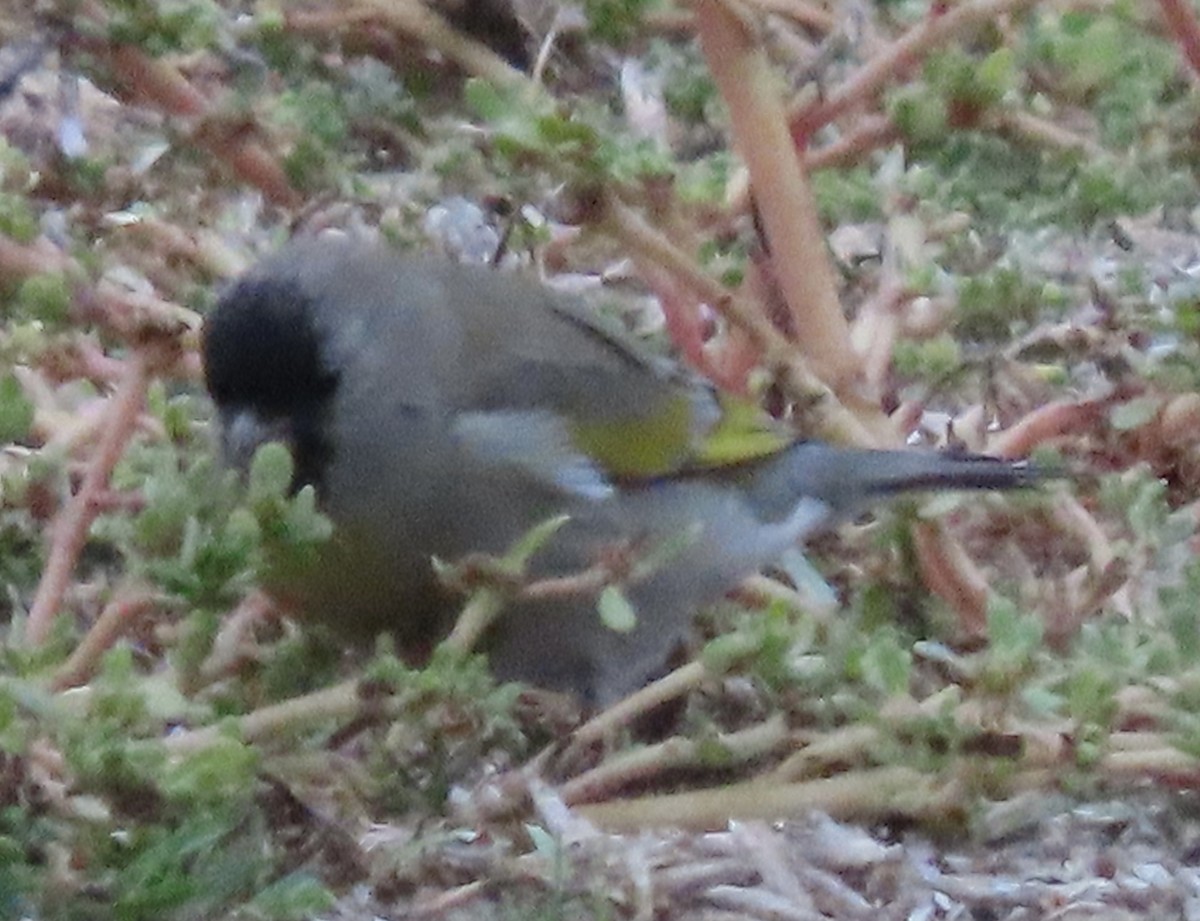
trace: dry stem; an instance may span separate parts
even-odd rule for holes
[[[52,690],[63,690],[83,684],[93,673],[100,658],[138,618],[153,608],[158,600],[155,594],[145,589],[136,589],[121,593],[105,607],[87,634],[74,650],[69,658],[56,672],[51,682]]]
[[[110,475],[137,423],[137,418],[145,397],[149,379],[149,362],[144,352],[135,352],[127,362],[124,378],[110,404],[107,423],[79,490],[55,520],[50,551],[29,616],[25,640],[32,648],[41,645],[47,639],[54,618],[59,611],[70,578],[87,537],[87,532],[98,511],[96,497],[105,490]]]
[[[962,627],[969,635],[982,635],[986,627],[986,614],[989,591],[986,580],[978,568],[958,543],[949,537],[939,522],[917,522],[913,529],[913,539],[924,583],[955,612]]]
[[[764,722],[740,731],[721,735],[712,742],[676,737],[608,759],[597,767],[566,782],[559,791],[563,801],[569,805],[577,805],[609,796],[628,784],[649,781],[681,768],[701,768],[712,765],[705,761],[705,754],[714,743],[723,747],[728,754],[728,761],[720,763],[722,767],[750,762],[777,748],[787,741],[789,732],[782,714],[777,714]]]
[[[689,829],[717,830],[726,827],[731,820],[754,820],[778,821],[820,810],[836,818],[875,820],[899,813],[927,818],[943,814],[950,803],[936,779],[905,767],[885,767],[847,773],[829,778],[793,784],[768,785],[755,781],[699,791],[643,797],[576,807],[579,814],[602,829],[613,832],[639,831],[658,826],[671,826]]]
[[[824,383],[816,376],[793,346],[759,311],[706,274],[694,261],[623,202],[611,197],[606,204],[606,218],[611,231],[625,246],[673,273],[679,280],[746,333],[762,353],[764,365],[778,374],[779,382],[814,423],[817,430],[834,442],[869,447],[884,445],[889,439],[874,432],[886,430],[886,422],[875,409],[862,408],[870,427],[843,406]]]
[[[765,55],[746,21],[733,9],[736,0],[698,0],[694,4],[697,28],[708,64],[730,112],[735,145],[747,165],[768,238],[776,277],[795,322],[798,346],[820,377],[842,396],[856,383],[860,364],[850,342],[848,325],[841,311],[834,274],[827,255],[813,193],[786,126],[786,115],[778,94],[778,86]]]
[[[1159,6],[1170,31],[1179,45],[1188,64],[1196,74],[1200,76],[1200,22],[1193,7],[1185,0],[1159,0]]]
[[[427,6],[417,0],[362,0],[362,12],[392,28],[396,29],[437,50],[469,72],[498,86],[530,84],[525,75],[511,66],[486,46],[458,32]],[[347,14],[348,20],[360,11],[351,9]]]
[[[978,25],[1031,4],[1034,0],[969,0],[953,6],[937,5],[927,18],[893,43],[877,52],[868,63],[840,87],[816,102],[805,106],[792,114],[790,123],[792,136],[800,147],[806,147],[808,140],[817,129],[871,98],[891,80],[901,76],[934,48]]]
[[[571,749],[579,749],[614,736],[618,730],[630,724],[639,716],[668,701],[678,698],[695,687],[709,675],[702,662],[693,661],[631,694],[586,722],[575,731],[571,739]]]
[[[257,743],[326,720],[346,721],[359,713],[363,706],[359,681],[350,680],[328,688],[259,709],[237,719],[228,727],[224,724],[214,724],[200,729],[176,733],[165,740],[168,750],[175,754],[190,754],[212,745],[231,732],[243,743]]]

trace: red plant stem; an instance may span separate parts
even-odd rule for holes
[[[87,634],[53,678],[52,685],[57,691],[82,685],[93,673],[100,658],[138,617],[153,608],[155,599],[153,594],[145,590],[124,594],[112,600],[104,609]]]
[[[705,59],[728,108],[735,143],[748,169],[773,256],[773,268],[798,333],[797,344],[819,376],[840,396],[852,390],[859,371],[859,361],[851,346],[848,326],[839,303],[835,275],[827,255],[814,197],[807,174],[788,135],[784,107],[774,91],[774,74],[752,27],[727,0],[699,0],[693,5],[695,21]]]
[[[1186,0],[1159,0],[1159,5],[1171,33],[1179,44],[1185,58],[1192,70],[1200,76],[1200,23],[1193,8]]]
[[[36,647],[45,642],[58,612],[90,526],[100,509],[99,498],[104,494],[110,475],[136,425],[139,412],[143,403],[149,378],[147,357],[136,351],[128,361],[124,377],[110,404],[108,422],[78,492],[60,512],[53,525],[51,548],[29,616],[25,641],[28,646]]]
[[[809,139],[817,129],[839,117],[857,105],[869,100],[891,80],[902,75],[932,49],[971,27],[1030,4],[1033,0],[970,0],[941,11],[944,7],[936,6],[933,13],[890,45],[876,53],[870,61],[844,84],[824,98],[793,113],[790,124],[793,139],[800,148],[806,147]]]
[[[953,541],[937,523],[926,521],[915,525],[912,533],[923,580],[932,593],[941,598],[957,615],[961,626],[968,635],[981,636],[986,628],[986,614],[989,591],[986,580],[959,544]]]
[[[298,207],[300,198],[276,158],[258,139],[247,132],[213,131],[211,126],[202,123],[213,114],[209,102],[174,65],[163,59],[153,58],[134,45],[114,43],[101,48],[122,93],[134,101],[149,104],[171,116],[201,121],[202,127],[192,140],[215,157],[227,163],[239,179],[258,188],[272,202],[283,207]],[[92,4],[88,11],[97,22],[105,22],[105,16],[99,7]]]

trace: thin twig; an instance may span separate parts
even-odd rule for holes
[[[1062,125],[1021,109],[1002,108],[988,114],[984,119],[983,127],[992,128],[1003,134],[1053,150],[1082,153],[1096,161],[1111,157],[1111,152],[1094,140],[1069,130]]]
[[[506,594],[501,590],[492,588],[481,588],[475,592],[459,614],[452,631],[444,642],[446,646],[464,655],[475,649],[483,635],[495,620],[502,615],[507,598]]]
[[[616,756],[565,783],[558,792],[565,804],[576,805],[608,797],[626,786],[653,781],[674,770],[712,766],[710,753],[713,743],[723,748],[729,760],[720,762],[720,767],[731,767],[753,761],[776,749],[788,740],[789,731],[782,714],[776,714],[766,721],[736,732],[724,734],[712,740],[699,740],[677,737]]]
[[[809,172],[836,167],[844,168],[857,164],[874,151],[895,143],[902,138],[901,132],[890,117],[878,115],[864,117],[859,123],[836,140],[816,149],[806,150],[803,160],[804,166]]]
[[[533,85],[523,73],[510,65],[488,47],[460,33],[419,0],[361,0],[361,10],[373,13],[379,21],[408,35],[437,50],[469,72],[498,86]]]
[[[133,101],[150,104],[168,115],[201,123],[201,130],[196,133],[193,140],[218,159],[226,163],[241,180],[258,188],[272,202],[283,207],[297,207],[301,197],[292,186],[276,156],[266,148],[256,134],[256,126],[248,125],[239,131],[216,130],[219,120],[214,118],[205,126],[204,121],[213,117],[213,105],[168,59],[150,56],[136,45],[89,40],[84,45],[104,57],[121,93]],[[89,0],[82,5],[82,11],[101,35],[108,23],[108,13],[100,3]]]
[[[59,248],[42,236],[28,243],[21,243],[0,233],[0,282],[18,282],[35,275],[80,274],[79,265]]]
[[[773,13],[792,20],[816,32],[825,33],[833,31],[837,24],[835,16],[819,5],[805,0],[747,0],[748,3],[767,13]]]
[[[1015,458],[1028,456],[1035,447],[1057,437],[1094,428],[1105,420],[1108,410],[1123,398],[1115,394],[1108,397],[1083,401],[1061,400],[1048,403],[1027,414],[1021,421],[997,436],[988,444],[988,453],[1001,457]]]
[[[913,538],[924,584],[956,613],[959,623],[969,635],[982,635],[986,626],[986,615],[989,593],[986,579],[958,542],[949,537],[940,522],[925,521],[916,523],[913,529]]]
[[[617,731],[633,722],[638,716],[668,701],[682,696],[708,677],[708,672],[701,662],[690,662],[623,699],[586,722],[573,733],[571,740],[571,748],[582,748],[614,736]]]
[[[611,832],[640,831],[659,826],[712,830],[726,828],[730,821],[760,819],[773,822],[819,810],[840,819],[876,820],[898,814],[929,819],[943,814],[955,805],[937,779],[906,767],[885,767],[845,773],[834,777],[798,783],[769,785],[754,781],[705,790],[636,798],[575,807],[582,817]]]
[[[937,4],[925,20],[894,42],[873,55],[870,61],[840,87],[814,103],[806,105],[790,116],[791,134],[798,146],[806,147],[809,139],[817,129],[873,97],[891,80],[900,77],[932,50],[971,28],[981,25],[996,17],[1011,13],[1031,4],[1034,0],[969,0],[955,5]]]
[[[165,739],[167,748],[173,754],[186,754],[201,750],[215,743],[225,736],[231,735],[246,743],[256,743],[326,721],[347,721],[362,710],[364,705],[358,680],[350,680],[325,689],[265,707],[240,717],[228,724],[215,724],[196,730],[179,732]]]
[[[120,593],[103,610],[86,635],[55,674],[50,685],[55,690],[63,690],[83,684],[93,673],[100,658],[137,619],[154,607],[158,599],[154,593],[143,588]]]
[[[95,498],[105,490],[111,474],[137,424],[137,418],[145,397],[149,379],[149,363],[145,353],[137,350],[128,360],[124,378],[110,403],[107,423],[78,492],[62,510],[54,523],[50,552],[29,615],[25,640],[30,647],[40,646],[48,637],[54,618],[59,611],[74,568],[87,537],[88,530],[98,511]]]
[[[1188,64],[1196,74],[1200,76],[1200,22],[1193,7],[1185,0],[1159,0],[1159,5],[1170,32],[1178,43]]]

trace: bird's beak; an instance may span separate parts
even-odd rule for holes
[[[244,473],[248,471],[256,450],[263,444],[274,441],[282,443],[291,450],[293,446],[289,426],[284,418],[265,418],[252,409],[242,408],[221,412],[221,428],[220,443],[222,458],[225,464]]]

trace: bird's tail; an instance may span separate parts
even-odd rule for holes
[[[782,517],[801,498],[815,499],[829,507],[831,518],[852,514],[871,500],[905,492],[933,490],[1006,490],[1031,486],[1050,476],[1050,472],[1027,461],[1014,461],[963,452],[943,452],[912,450],[868,450],[840,448],[816,442],[799,442],[753,471],[743,481],[747,494],[767,517]]]

